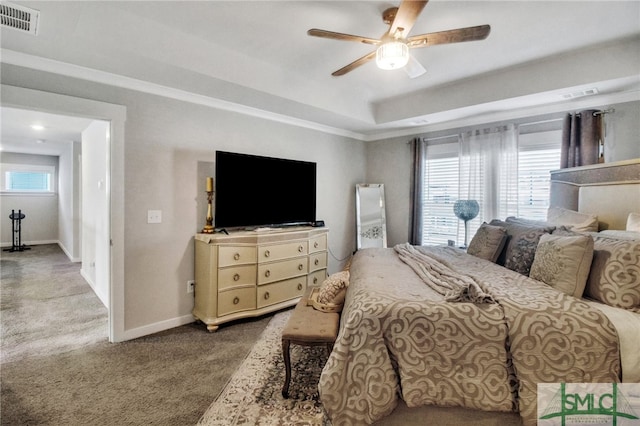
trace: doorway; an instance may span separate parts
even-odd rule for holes
[[[124,189],[124,124],[126,116],[126,107],[107,103],[11,86],[2,85],[2,106],[40,111],[56,114],[81,117],[108,122],[108,148],[105,153],[105,178],[101,186],[104,193],[106,211],[103,226],[107,229],[101,234],[105,236],[101,244],[102,252],[95,255],[100,257],[104,267],[100,274],[104,279],[107,297],[108,321],[109,325],[108,329],[109,341],[114,342],[125,340],[124,331]]]

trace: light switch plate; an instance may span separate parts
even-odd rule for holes
[[[162,221],[162,211],[160,210],[148,210],[147,222],[148,224],[161,223]]]

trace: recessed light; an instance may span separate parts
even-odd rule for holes
[[[35,141],[37,142],[36,143],[40,144],[44,144],[46,141],[43,139],[39,139]]]
[[[30,125],[32,126],[30,127],[34,130],[39,131],[44,130],[44,126],[37,124]]]

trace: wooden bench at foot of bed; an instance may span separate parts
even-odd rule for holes
[[[307,303],[311,288],[295,307],[282,333],[282,348],[286,372],[285,382],[282,391],[283,398],[288,398],[288,393],[291,377],[290,345],[294,344],[306,346],[320,346],[325,345],[330,353],[337,338],[339,324],[340,314],[319,311]]]

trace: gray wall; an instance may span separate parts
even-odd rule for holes
[[[414,137],[402,137],[367,143],[367,181],[371,183],[385,183],[388,246],[408,241],[409,237],[410,191],[412,156],[409,141]],[[607,105],[596,109],[604,109],[613,108],[615,112],[608,115],[610,135],[605,146],[605,156],[606,162],[611,162],[629,159],[640,158],[640,102],[628,102],[615,105]],[[438,132],[437,135],[457,133],[457,128]],[[539,118],[533,118],[522,122],[531,121],[537,121]],[[428,136],[427,132],[416,136]]]
[[[4,194],[0,195],[0,218],[1,240],[2,246],[11,246],[13,237],[11,220],[9,219],[12,209],[17,213],[19,209],[26,215],[22,222],[22,242],[27,245],[37,243],[54,243],[58,241],[58,192],[54,194],[40,195],[24,195]],[[58,173],[58,156],[22,154],[3,152],[0,157],[0,161],[4,163],[54,166],[56,170],[56,178]]]
[[[186,282],[194,277],[194,259],[193,236],[204,224],[201,219],[204,207],[204,181],[199,177],[208,173],[215,159],[216,149],[317,162],[317,217],[324,220],[329,230],[329,271],[334,272],[342,268],[343,261],[355,249],[355,184],[365,179],[365,143],[347,138],[239,114],[142,93],[2,64],[1,73],[3,84],[90,99],[127,106],[124,147],[125,201],[123,221],[125,229],[124,255],[125,329],[130,330],[188,317],[193,306],[193,295],[186,292]],[[162,210],[162,224],[146,224],[147,210]],[[248,175],[249,181],[256,185],[260,184],[260,177]]]

